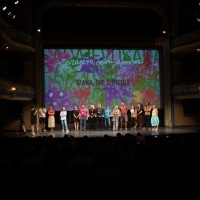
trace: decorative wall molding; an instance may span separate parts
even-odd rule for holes
[[[7,24],[6,23],[0,15],[0,36],[2,35],[7,41],[16,46],[18,46],[29,50],[33,52],[36,50],[33,47],[34,44],[32,36],[29,34],[17,29],[14,27]]]
[[[178,85],[173,87],[172,91],[172,95],[175,96],[190,95],[199,95],[200,93],[200,81],[199,83],[189,84]]]
[[[193,47],[191,46],[197,45],[199,44],[200,46],[200,30],[196,31],[184,34],[177,36],[173,39],[171,53],[172,51],[172,53],[177,51],[178,50],[183,48],[184,46],[188,48],[189,47]]]
[[[18,83],[13,82],[0,77],[0,91],[3,95],[4,94],[10,95],[11,89],[13,87],[15,87],[16,91],[15,91],[17,96],[24,97],[30,97],[35,98],[35,90],[33,86],[28,84],[24,84]]]

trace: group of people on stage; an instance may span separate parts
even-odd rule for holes
[[[73,113],[74,130],[77,131],[80,129],[80,131],[86,131],[86,126],[87,120],[89,120],[89,130],[111,130],[111,118],[113,123],[112,130],[122,130],[124,124],[125,131],[127,130],[128,122],[128,108],[123,101],[119,106],[117,104],[112,111],[107,104],[104,109],[100,103],[95,107],[95,105],[90,105],[90,109],[86,108],[84,104],[80,106],[82,107],[75,106]],[[132,105],[130,110],[131,124],[131,129],[135,129],[138,127],[141,129],[145,127],[156,131],[158,128],[159,123],[158,110],[156,105],[151,105],[148,101],[144,106],[140,103],[136,106]],[[31,131],[34,136],[35,134],[34,128],[37,121],[37,113],[39,114],[40,131],[46,132],[46,114],[48,114],[48,127],[50,131],[54,131],[55,125],[55,111],[51,105],[48,110],[42,105],[37,112],[34,104],[31,108]],[[62,106],[60,113],[60,118],[62,127],[62,131],[69,133],[67,122],[67,110]]]
[[[44,132],[48,131],[44,128],[46,128],[46,116],[48,112],[48,126],[50,129],[50,131],[54,131],[55,125],[55,109],[54,111],[53,106],[50,106],[48,110],[42,105],[41,106],[38,112],[39,116],[40,130],[40,132]],[[62,127],[62,131],[67,131],[65,132],[69,133],[67,122],[67,111],[64,106],[63,108],[62,106],[60,113],[60,118]],[[34,104],[31,108],[31,131],[32,135],[35,135],[35,126],[37,122],[37,111],[35,107],[35,105]]]
[[[158,130],[159,123],[158,110],[158,109],[156,105],[151,105],[150,102],[146,102],[145,106],[143,106],[140,102],[136,108],[133,104],[130,110],[131,114],[131,120],[132,128],[135,129],[138,125],[140,128],[141,129],[145,127],[156,131]]]

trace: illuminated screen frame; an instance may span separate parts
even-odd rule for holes
[[[144,106],[146,101],[149,101],[151,105],[156,104],[159,109],[161,104],[160,69],[160,50],[155,48],[149,49],[66,49],[44,48],[44,103],[47,108],[52,105],[56,111],[60,111],[63,106],[69,111],[72,111],[76,105],[80,107],[83,103],[88,109],[92,104],[96,106],[99,102],[104,108],[107,104],[112,110],[115,105],[119,105],[123,101],[129,108],[133,105],[137,106],[138,103],[142,103]]]

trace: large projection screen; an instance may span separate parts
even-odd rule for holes
[[[66,110],[70,111],[74,110],[75,105],[80,106],[83,104],[89,108],[91,104],[96,105],[101,102],[102,107],[109,106],[112,110],[115,105],[119,105],[122,101],[130,108],[132,104],[136,106],[140,101],[144,106],[146,101],[148,101],[152,104],[156,104],[160,109],[160,53],[159,49],[79,49],[50,49],[44,49],[44,101],[47,108],[52,105],[56,111],[60,111],[61,107],[65,106]]]

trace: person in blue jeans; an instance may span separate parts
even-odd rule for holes
[[[65,107],[62,107],[62,110],[60,112],[60,118],[62,127],[62,131],[66,131],[68,134],[69,132],[67,124],[67,110],[66,112]]]
[[[79,110],[80,125],[80,131],[85,131],[86,129],[86,122],[88,119],[89,114],[89,110],[86,108],[84,104],[83,104]]]
[[[104,116],[105,130],[110,130],[110,118],[111,110],[110,110],[108,105],[106,105],[106,108],[104,110]]]

